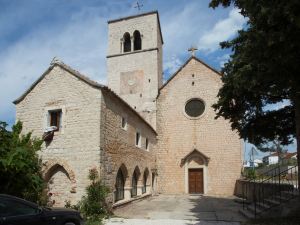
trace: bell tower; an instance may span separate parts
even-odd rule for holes
[[[154,11],[109,21],[108,22],[108,46],[107,63],[108,87],[110,88],[128,103],[133,108],[139,113],[156,129],[156,99],[158,91],[162,84],[162,48],[163,42],[160,25],[158,11]]]

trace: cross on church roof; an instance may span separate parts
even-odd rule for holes
[[[136,8],[138,9],[139,12],[142,6],[143,8],[143,4],[141,4],[137,1],[135,6],[133,7]]]
[[[192,56],[195,56],[195,51],[199,50],[195,47],[193,46],[189,48],[188,51],[191,52]]]

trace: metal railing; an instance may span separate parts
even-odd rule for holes
[[[255,217],[259,214],[279,204],[276,203],[281,204],[283,200],[287,201],[295,197],[299,193],[298,178],[298,166],[293,166],[287,169],[283,170],[281,166],[278,166],[262,174],[258,177],[244,181],[242,186],[243,198],[243,209],[245,209],[247,203],[247,208],[251,206],[255,208],[253,209]]]

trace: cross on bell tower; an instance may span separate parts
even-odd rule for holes
[[[192,56],[195,56],[195,51],[199,50],[195,47],[193,46],[189,48],[188,51],[191,52]]]
[[[143,4],[141,4],[137,1],[135,6],[133,7],[136,8],[138,9],[139,12],[143,6]]]

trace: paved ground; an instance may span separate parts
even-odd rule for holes
[[[233,198],[223,198],[204,196],[176,195],[160,195],[143,200],[138,202],[132,203],[124,207],[115,210],[115,216],[120,218],[114,218],[108,221],[106,225],[136,225],[140,224],[147,225],[195,225],[193,224],[202,225],[238,225],[240,221],[244,221],[244,217],[240,215],[238,211],[241,207],[241,205],[235,202]]]
[[[183,220],[163,219],[115,219],[110,219],[109,221],[104,224],[107,225],[240,225],[240,223],[239,222],[235,222],[215,221],[201,221]]]

